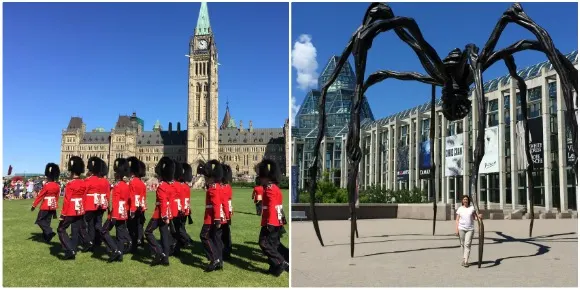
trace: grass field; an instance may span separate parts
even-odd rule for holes
[[[124,262],[108,263],[104,245],[95,253],[78,253],[75,260],[60,260],[64,253],[56,235],[50,245],[41,241],[41,232],[39,227],[34,224],[38,211],[30,212],[31,200],[3,200],[3,287],[190,287],[289,287],[288,273],[284,272],[280,278],[263,273],[269,268],[266,258],[262,253],[257,242],[260,229],[260,217],[255,214],[255,207],[251,199],[251,189],[243,188],[233,188],[233,202],[235,214],[232,220],[232,236],[233,248],[231,261],[225,263],[223,271],[204,273],[203,266],[207,263],[199,237],[204,212],[205,194],[199,190],[193,190],[191,197],[192,216],[194,223],[186,225],[187,231],[194,241],[193,246],[183,249],[180,257],[170,257],[170,266],[150,266],[149,246],[135,255],[130,254],[124,255]],[[149,192],[148,197],[147,219],[151,216],[155,199],[154,192]],[[284,206],[286,213],[290,213],[288,205],[288,191],[284,190]],[[288,233],[282,238],[282,243],[288,247]],[[59,220],[53,220],[51,226],[55,232]],[[62,206],[62,197],[60,201],[59,214]],[[155,234],[159,240],[158,230]],[[111,230],[112,236],[116,230]]]

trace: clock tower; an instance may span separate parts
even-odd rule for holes
[[[196,28],[194,34],[190,39],[189,50],[188,106],[187,125],[187,162],[195,168],[199,161],[208,161],[212,159],[218,159],[218,72],[217,51],[214,36],[210,24],[208,10],[206,2],[202,2],[200,9]]]

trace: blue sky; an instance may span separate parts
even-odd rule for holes
[[[184,55],[188,53],[188,43],[197,22],[200,3],[4,3],[4,43],[3,92],[4,118],[3,139],[4,173],[11,164],[16,172],[43,172],[46,162],[59,162],[61,131],[67,126],[71,116],[82,116],[88,131],[100,126],[110,131],[119,115],[128,115],[135,111],[145,122],[145,130],[150,130],[158,119],[166,130],[169,122],[186,126],[188,61]],[[210,22],[217,41],[219,60],[219,115],[220,123],[229,99],[231,113],[238,125],[241,119],[247,129],[249,119],[253,121],[254,127],[282,127],[288,114],[288,3],[208,3]]]
[[[330,56],[341,54],[353,32],[361,25],[368,3],[292,3],[292,30],[293,50],[303,34],[310,35],[310,44],[304,36],[297,53],[293,54],[293,62],[297,62],[305,74],[299,84],[297,80],[297,67],[292,68],[292,79],[293,113],[306,97],[308,83],[312,87],[311,77],[321,73]],[[509,8],[512,3],[389,3],[395,15],[415,18],[425,38],[435,48],[442,60],[453,48],[464,49],[466,44],[473,43],[482,49],[503,12]],[[565,54],[578,49],[578,3],[522,3],[525,12],[550,34],[557,48]],[[424,103],[430,100],[431,86],[414,82],[388,80],[371,87],[366,94],[375,118],[379,119]],[[414,52],[391,31],[383,33],[373,42],[373,46],[369,52],[365,78],[372,72],[382,69],[425,73]],[[509,24],[500,38],[496,50],[505,47],[521,39],[535,39],[532,33],[514,24]],[[516,64],[521,68],[546,60],[545,55],[535,52],[522,52],[515,55]],[[508,74],[503,62],[498,62],[484,73],[484,81]],[[354,61],[351,55],[350,62],[354,68]]]

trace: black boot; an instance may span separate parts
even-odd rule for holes
[[[271,272],[273,276],[279,277],[285,270],[284,263],[278,265],[273,267]]]
[[[83,252],[88,252],[93,250],[94,248],[93,242],[90,242],[90,241],[85,245],[84,246],[84,247],[82,251]]]
[[[122,261],[123,259],[122,252],[118,250],[117,250],[113,252],[108,260],[109,263],[116,261]]]
[[[49,234],[48,235],[45,240],[46,243],[50,243],[51,241],[56,235],[54,232],[52,232]]]
[[[75,259],[76,255],[75,251],[68,251],[66,252],[65,253],[64,260],[73,260]]]
[[[211,272],[220,269],[220,265],[222,270],[223,268],[223,262],[218,259],[218,260],[213,261],[208,264],[205,268],[204,272]]]
[[[155,266],[161,264],[167,265],[169,264],[168,259],[168,257],[163,253],[159,254],[157,254],[151,264],[151,266]]]

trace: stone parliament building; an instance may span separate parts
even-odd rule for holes
[[[218,66],[216,45],[210,24],[207,3],[202,2],[196,28],[189,45],[189,72],[187,129],[183,130],[179,121],[174,128],[171,121],[165,131],[157,120],[151,131],[146,131],[144,121],[135,114],[119,116],[113,129],[108,132],[99,127],[88,132],[86,126],[81,117],[71,117],[68,126],[62,132],[60,167],[64,169],[70,156],[80,156],[86,163],[91,156],[100,157],[111,165],[116,158],[135,156],[146,164],[148,177],[154,176],[155,165],[162,157],[167,156],[179,162],[186,162],[195,167],[198,162],[217,159],[231,166],[234,176],[250,178],[255,175],[254,166],[266,157],[278,163],[283,174],[287,175],[290,160],[288,152],[290,147],[288,118],[279,128],[253,128],[251,120],[246,130],[241,120],[238,127],[230,114],[229,103],[221,124],[218,128]],[[113,166],[109,166],[109,177],[113,172]]]

